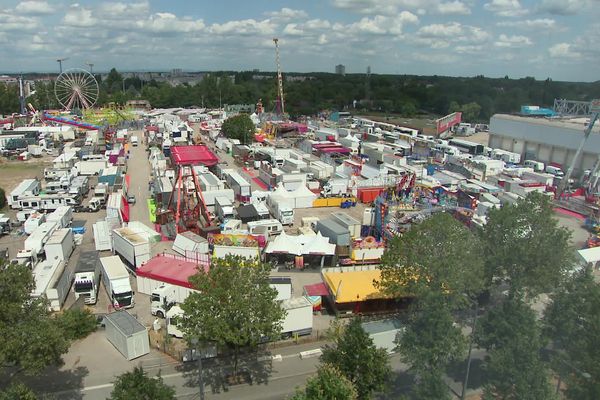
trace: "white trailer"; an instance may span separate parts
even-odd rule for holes
[[[134,306],[134,299],[129,277],[129,273],[121,260],[118,256],[109,256],[100,259],[102,266],[102,281],[110,301],[115,308],[130,308]]]
[[[20,208],[19,201],[20,197],[25,196],[36,196],[40,193],[41,187],[41,182],[36,178],[31,179],[26,179],[21,182],[16,188],[11,191],[8,197],[8,202],[11,208]]]
[[[172,249],[176,252],[184,256],[186,256],[191,253],[194,254],[207,254],[209,251],[209,246],[208,241],[204,238],[190,231],[187,231],[182,233],[178,233],[173,244]]]
[[[70,206],[60,206],[51,213],[47,215],[47,221],[52,222],[56,222],[58,228],[64,228],[69,227],[71,223],[73,218],[73,208]]]
[[[105,220],[96,222],[92,225],[95,247],[96,251],[103,251],[107,250],[112,251],[112,231],[109,227],[109,223]]]
[[[240,174],[234,171],[228,171],[226,180],[229,186],[234,192],[236,199],[243,201],[247,201],[251,196],[251,187],[250,183],[243,178]]]
[[[25,233],[29,235],[33,233],[42,223],[46,222],[46,215],[39,212],[35,212],[28,217],[23,226],[24,230]]]
[[[332,219],[339,224],[349,229],[350,235],[354,238],[361,238],[361,222],[351,217],[345,212],[335,212],[331,214]]]
[[[74,238],[73,231],[68,228],[64,228],[55,230],[44,246],[45,255],[47,260],[61,260],[67,262],[72,254],[74,247]]]
[[[32,273],[35,281],[35,288],[31,294],[31,298],[38,298],[44,296],[46,296],[49,302],[49,311],[59,311],[63,303],[66,296],[64,285],[61,288],[58,284],[65,269],[65,262],[60,260],[46,260],[36,265]],[[68,293],[68,288],[67,286],[66,291]],[[70,284],[70,279],[68,283]]]
[[[24,249],[17,254],[17,258],[21,263],[31,262],[33,266],[36,262],[38,257],[44,250],[44,246],[53,233],[57,226],[55,222],[45,222],[36,229],[24,242]]]
[[[234,213],[233,204],[228,198],[220,196],[220,197],[215,198],[215,213],[221,221],[225,221],[226,219],[230,219],[235,217]]]
[[[114,229],[112,233],[112,245],[114,253],[121,255],[134,269],[140,266],[151,258],[151,254],[150,243],[147,237],[141,232],[139,232],[128,227]]]
[[[312,305],[308,299],[305,296],[281,301],[281,306],[287,313],[282,323],[282,336],[287,337],[296,335],[300,336],[304,335],[308,335],[312,333],[313,321]]]
[[[96,176],[100,175],[102,171],[106,169],[108,165],[108,162],[103,156],[102,159],[89,159],[80,161],[75,164],[75,168],[76,168],[79,175],[87,176],[96,175]]]
[[[106,316],[104,320],[106,329],[105,329],[107,340],[128,360],[134,359],[149,353],[150,349],[148,332],[145,326],[141,324],[138,320],[125,311],[117,311]]]
[[[315,179],[322,180],[328,179],[333,174],[334,170],[333,166],[321,161],[312,161],[306,169],[307,172],[312,174]]]

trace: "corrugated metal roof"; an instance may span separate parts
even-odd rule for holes
[[[105,316],[105,320],[107,320],[120,331],[123,335],[128,337],[134,334],[139,332],[146,331],[146,328],[136,319],[132,316],[126,311],[117,311],[112,313]]]

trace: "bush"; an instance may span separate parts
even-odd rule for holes
[[[6,197],[5,190],[2,188],[0,188],[0,210],[4,208],[5,207],[7,202]]]
[[[62,315],[57,318],[57,322],[63,331],[66,338],[70,340],[75,340],[84,338],[96,330],[97,326],[96,317],[88,310],[73,309],[75,310],[66,310]]]

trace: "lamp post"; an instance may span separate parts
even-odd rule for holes
[[[192,338],[191,343],[194,345],[198,362],[198,368],[199,388],[200,400],[205,400],[204,387],[202,371],[202,358],[200,350],[200,341],[196,338]]]

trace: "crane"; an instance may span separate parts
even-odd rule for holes
[[[59,70],[62,75],[62,62],[68,60],[68,57],[64,57],[66,58],[60,58],[56,60],[59,64]]]
[[[559,198],[563,195],[568,185],[569,180],[577,163],[579,158],[596,122],[600,116],[600,99],[596,99],[591,101],[590,105],[590,109],[591,115],[590,120],[587,126],[584,131],[584,134],[582,139],[570,165],[565,175],[559,184],[557,192]]]
[[[94,63],[88,62],[86,62],[86,65],[89,66],[90,70],[90,74],[94,75],[93,74],[93,69]]]
[[[279,38],[272,38],[275,45],[276,51],[277,78],[278,90],[277,109],[277,113],[283,115],[285,112],[284,103],[284,99],[283,82],[280,61],[279,48],[278,44]]]

